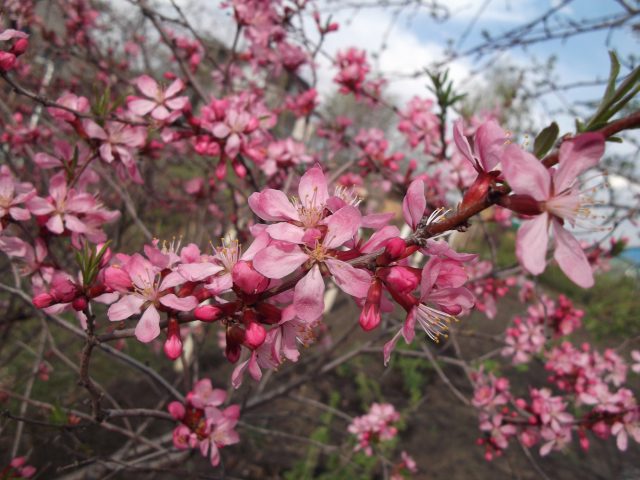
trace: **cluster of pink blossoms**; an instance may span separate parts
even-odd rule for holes
[[[559,295],[557,303],[545,296],[536,304],[529,307],[527,311],[528,317],[514,317],[513,326],[508,328],[505,333],[505,340],[506,346],[502,351],[503,356],[513,356],[512,360],[515,365],[529,362],[532,356],[539,354],[545,346],[546,340],[546,332],[556,338],[568,335],[581,327],[581,319],[585,313],[581,310],[575,309],[571,301],[565,295]]]
[[[355,451],[362,450],[368,456],[373,455],[373,447],[381,442],[385,442],[391,440],[397,435],[398,431],[394,424],[400,420],[400,415],[395,409],[392,404],[387,403],[383,404],[373,403],[368,413],[362,416],[354,418],[352,422],[348,427],[348,431],[357,437],[358,443],[355,447]]]
[[[546,455],[553,450],[562,450],[571,443],[573,432],[577,433],[581,447],[586,450],[589,446],[588,431],[602,440],[615,435],[618,449],[623,451],[627,449],[629,437],[640,443],[640,408],[631,390],[623,385],[627,378],[627,363],[614,351],[609,349],[600,354],[585,343],[579,350],[567,341],[544,352],[546,370],[551,372],[547,380],[561,392],[555,396],[550,388],[529,388],[530,399],[517,398],[511,393],[508,379],[479,371],[474,374],[474,397],[472,403],[479,411],[480,429],[487,433],[477,442],[485,447],[485,457],[490,460],[507,448],[511,438],[517,437],[528,449],[540,443],[540,455]],[[528,336],[531,346],[536,348],[535,352],[522,348],[516,351],[513,363],[524,363],[530,360],[532,354],[544,351],[545,339],[541,331],[522,333],[522,337]],[[509,329],[507,333],[516,328],[523,332],[525,327],[521,320],[517,319],[516,327]],[[640,353],[632,351],[632,357],[640,359]],[[506,347],[511,350],[517,347]]]
[[[424,153],[429,154],[433,153],[434,148],[439,142],[439,135],[440,122],[437,116],[433,112],[433,101],[428,99],[422,99],[418,97],[414,97],[409,102],[406,108],[402,113],[402,118],[398,125],[398,130],[405,135],[410,146],[414,149],[423,143]]]
[[[173,436],[174,446],[179,449],[199,449],[202,455],[209,458],[212,466],[217,466],[220,462],[220,448],[235,444],[240,441],[238,433],[234,430],[240,415],[240,405],[231,405],[223,409],[218,408],[226,401],[226,391],[219,389],[213,389],[210,379],[202,379],[194,385],[193,390],[188,393],[184,404],[176,401],[169,404],[168,409],[170,413],[181,424],[174,429]]]
[[[375,102],[380,96],[380,92],[385,80],[380,79],[376,80],[366,79],[371,69],[366,59],[366,52],[352,47],[344,51],[338,52],[336,58],[335,62],[339,70],[338,74],[334,78],[334,82],[340,86],[339,92],[345,94],[353,93],[357,100],[363,96],[371,102]]]
[[[36,472],[36,468],[30,465],[27,465],[25,457],[14,457],[7,466],[0,470],[0,478],[4,480],[15,480],[31,478]]]

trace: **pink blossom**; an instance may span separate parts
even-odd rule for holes
[[[575,283],[584,288],[592,286],[594,282],[590,265],[579,243],[572,234],[567,231],[563,225],[565,221],[574,226],[579,219],[590,214],[586,206],[590,201],[575,186],[578,175],[597,164],[604,151],[604,137],[598,133],[587,133],[562,143],[559,155],[559,167],[550,173],[539,160],[516,145],[509,145],[505,151],[503,162],[503,173],[515,194],[528,196],[538,203],[541,213],[524,222],[518,232],[516,246],[516,255],[526,270],[535,275],[541,274],[545,268],[549,226],[554,228],[556,246],[554,257],[565,274]]]
[[[175,119],[171,112],[179,112],[186,106],[189,100],[187,96],[177,96],[185,87],[181,79],[177,78],[165,89],[162,89],[154,79],[146,75],[142,75],[135,80],[136,87],[149,99],[134,97],[127,98],[129,110],[133,113],[140,116],[144,116],[150,113],[151,117],[160,121],[165,121],[169,119]]]
[[[18,206],[26,203],[36,195],[34,187],[29,183],[17,182],[6,165],[0,166],[0,233],[4,229],[5,217],[9,217],[15,221],[25,221],[30,219],[31,215],[27,203],[26,208]]]
[[[172,292],[173,288],[185,282],[184,278],[175,271],[163,277],[160,275],[164,265],[157,261],[153,262],[135,253],[121,268],[129,277],[133,288],[133,292],[124,294],[117,302],[111,305],[107,313],[111,321],[122,321],[133,315],[143,313],[135,329],[136,338],[142,342],[150,342],[160,334],[160,315],[157,308],[165,307],[174,311],[191,311],[197,306],[198,302],[194,296],[178,297]]]
[[[121,162],[117,164],[122,166],[124,170],[119,169],[118,172],[123,179],[124,177],[123,173],[127,173],[132,180],[137,183],[143,183],[133,155],[133,150],[141,147],[145,144],[146,138],[146,132],[144,128],[130,126],[124,123],[115,121],[107,121],[103,128],[91,120],[85,120],[83,124],[88,136],[102,142],[99,148],[100,159],[110,164],[115,160]]]

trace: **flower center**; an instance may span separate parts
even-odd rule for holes
[[[224,266],[226,271],[231,272],[233,268],[237,263],[240,257],[241,253],[241,248],[239,243],[237,239],[229,240],[222,239],[222,247],[216,247],[216,256]]]

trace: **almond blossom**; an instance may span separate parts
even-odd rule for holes
[[[576,186],[577,178],[580,174],[597,164],[604,152],[604,137],[598,133],[585,133],[571,140],[564,141],[560,147],[558,168],[550,172],[539,160],[516,145],[510,145],[506,148],[503,160],[503,173],[515,193],[532,200],[539,210],[537,214],[534,210],[527,212],[534,215],[532,219],[524,221],[517,234],[516,247],[516,256],[526,270],[535,275],[540,275],[545,269],[549,227],[553,229],[556,244],[554,258],[568,278],[581,287],[588,288],[594,284],[592,269],[578,241],[565,227],[565,221],[574,227],[579,220],[590,215],[588,206],[593,201],[584,195]]]
[[[147,343],[157,338],[160,333],[160,317],[159,310],[170,310],[180,312],[191,311],[199,304],[195,296],[177,297],[172,288],[185,282],[184,278],[177,272],[171,272],[163,277],[162,271],[172,265],[168,255],[164,255],[154,248],[150,248],[146,251],[154,254],[148,260],[139,254],[135,254],[127,259],[121,266],[112,266],[106,275],[106,279],[109,286],[122,293],[122,297],[110,307],[107,313],[108,317],[111,321],[121,321],[137,314],[142,314],[135,329],[135,336],[142,342]]]
[[[100,158],[109,165],[115,161],[120,161],[117,165],[118,172],[121,178],[126,178],[125,173],[136,183],[143,183],[134,158],[133,150],[144,146],[146,139],[146,132],[144,128],[130,126],[123,122],[107,121],[102,127],[91,120],[85,120],[83,124],[88,136],[101,142],[99,149]]]
[[[177,77],[166,89],[162,89],[155,80],[147,75],[142,75],[135,80],[136,87],[149,99],[134,97],[129,97],[127,101],[129,110],[136,115],[143,116],[150,114],[152,118],[161,121],[169,121],[175,119],[178,114],[187,104],[189,100],[187,96],[177,96],[185,87],[183,81]]]
[[[18,206],[27,202],[36,195],[36,191],[30,183],[16,181],[11,172],[5,164],[0,167],[0,232],[2,232],[6,220],[5,217],[9,217],[15,221],[24,221],[29,220],[31,215],[27,204],[25,208]]]
[[[239,434],[234,430],[240,415],[240,405],[231,405],[222,410],[218,408],[226,401],[226,391],[219,389],[213,389],[209,379],[203,379],[196,383],[192,391],[188,393],[184,404],[177,402],[169,403],[168,410],[174,419],[182,423],[173,430],[173,438],[174,446],[179,449],[193,449],[198,448],[203,456],[209,458],[212,466],[217,466],[220,462],[220,448],[240,442]]]

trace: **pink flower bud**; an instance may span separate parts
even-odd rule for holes
[[[175,318],[169,318],[169,321],[167,329],[167,338],[165,342],[163,347],[165,355],[171,360],[175,360],[180,357],[182,350],[182,342],[180,336],[180,328],[178,323]]]
[[[368,291],[364,307],[359,318],[360,325],[364,331],[369,331],[375,329],[379,324],[381,320],[380,311],[380,303],[382,291],[382,286],[379,280],[374,279]]]
[[[385,252],[388,256],[391,262],[392,261],[402,258],[401,257],[404,252],[406,248],[406,243],[401,237],[397,237],[388,241],[385,247]]]
[[[82,296],[75,298],[72,303],[72,307],[77,311],[83,311],[87,308],[88,304],[86,297]]]
[[[395,266],[393,267],[381,269],[380,276],[383,278],[384,282],[396,291],[402,293],[409,293],[416,289],[420,283],[421,275],[421,270],[417,268],[402,266]]]
[[[252,263],[247,261],[239,261],[233,268],[232,273],[233,283],[244,292],[248,294],[255,294],[260,293],[267,289],[269,284],[269,280],[254,269]]]
[[[166,340],[163,347],[164,352],[167,357],[171,360],[175,360],[181,356],[182,350],[182,341],[178,335],[170,335]]]
[[[14,468],[19,468],[23,466],[26,462],[26,459],[23,457],[17,457],[10,461],[10,466]]]
[[[205,322],[213,322],[219,317],[222,312],[219,308],[209,305],[202,305],[204,306],[199,306],[194,309],[194,317],[198,320]]]
[[[19,56],[23,54],[27,49],[29,44],[28,40],[25,38],[21,38],[17,40],[16,41],[11,49],[11,52],[17,56]]]
[[[64,275],[55,275],[55,273],[51,283],[51,288],[50,293],[58,303],[67,303],[71,302],[75,299],[79,292],[77,285]]]
[[[266,336],[266,331],[262,325],[257,322],[252,322],[247,325],[245,334],[244,345],[253,350],[258,348],[264,343]]]
[[[45,308],[46,308],[52,305],[54,301],[53,297],[48,293],[41,293],[33,298],[33,303],[35,307],[40,309]]]
[[[168,406],[168,410],[174,419],[178,420],[182,420],[184,417],[186,413],[186,411],[183,404],[177,401],[172,401]]]
[[[0,51],[0,71],[6,72],[13,69],[16,63],[16,56],[13,54],[8,52]]]

